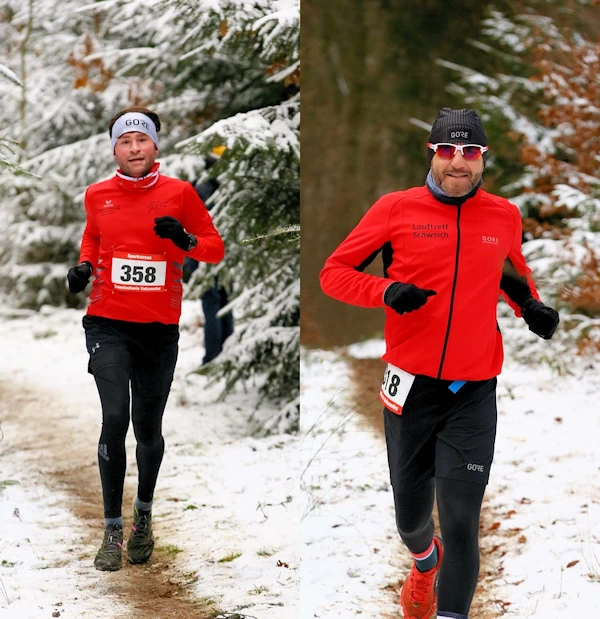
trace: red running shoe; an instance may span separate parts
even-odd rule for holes
[[[408,577],[401,588],[400,597],[400,603],[403,613],[404,619],[434,619],[436,613],[437,597],[436,591],[437,577],[441,563],[443,554],[443,548],[440,540],[436,537],[433,538],[438,551],[438,560],[436,566],[425,572],[420,572],[414,563]]]

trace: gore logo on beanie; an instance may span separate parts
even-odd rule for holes
[[[468,109],[453,110],[449,108],[443,108],[438,114],[432,126],[431,133],[428,141],[431,143],[453,143],[466,142],[485,146],[488,144],[484,129],[478,114],[474,110]]]
[[[441,143],[472,144],[487,146],[488,142],[483,126],[477,112],[471,109],[465,109],[455,110],[445,107],[440,110],[432,126],[428,142],[435,144]],[[428,155],[430,163],[434,154],[432,150],[428,148]],[[486,158],[486,153],[484,153],[484,161]]]

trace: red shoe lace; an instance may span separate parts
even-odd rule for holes
[[[420,605],[427,602],[431,594],[433,587],[433,582],[435,578],[437,570],[435,569],[428,570],[427,572],[419,572],[416,567],[414,569],[416,573],[412,580],[412,586],[410,590],[410,599]]]

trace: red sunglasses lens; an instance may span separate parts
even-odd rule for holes
[[[453,159],[458,151],[457,147],[453,145],[438,145],[436,153],[441,159]],[[462,148],[463,153],[462,154],[465,160],[478,160],[482,155],[481,149],[477,146],[467,146]]]
[[[451,159],[455,156],[456,152],[455,146],[451,145],[438,145],[437,150],[435,151],[438,156],[443,159]]]
[[[468,146],[463,149],[463,156],[465,160],[476,160],[481,157],[482,153],[480,148],[475,146]]]

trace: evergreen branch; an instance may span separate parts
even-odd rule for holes
[[[0,156],[0,167],[7,169],[10,172],[16,175],[21,175],[29,177],[37,180],[41,180],[43,178],[29,171],[15,163],[5,158]]]
[[[12,70],[0,63],[0,76],[10,81],[14,84],[22,88],[23,88],[23,84]]]
[[[299,232],[300,230],[300,225],[289,225],[291,226],[281,227],[276,229],[270,232],[263,234],[261,234],[249,239],[244,239],[240,242],[243,244],[252,244],[261,239],[270,238],[287,234]]]
[[[287,67],[283,69],[277,73],[267,78],[266,82],[280,82],[284,80],[289,76],[293,74],[300,66],[300,61],[298,60]]]
[[[3,149],[9,152],[14,155],[16,154],[15,150],[12,149],[9,145],[19,146],[18,142],[14,140],[8,138],[0,137],[0,149]]]
[[[123,58],[121,57],[135,56],[139,62],[145,61],[149,58],[156,58],[160,56],[160,50],[153,47],[136,47],[138,48],[115,49],[110,49],[90,54],[82,59],[86,62],[90,62],[96,60]]]

